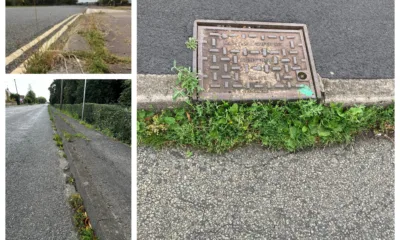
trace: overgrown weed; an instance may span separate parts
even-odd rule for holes
[[[319,146],[324,146],[334,143],[350,143],[356,135],[364,131],[375,129],[382,132],[394,130],[394,104],[386,108],[375,106],[368,107],[362,106],[357,106],[346,108],[339,104],[322,105],[313,100],[302,100],[295,102],[264,103],[256,102],[251,104],[222,102],[206,102],[199,104],[194,104],[179,108],[165,110],[158,112],[143,110],[138,110],[137,128],[138,142],[155,146],[171,145],[188,146],[219,153],[230,150],[235,147],[252,143],[258,143],[273,149],[285,149],[292,152],[308,147]]]

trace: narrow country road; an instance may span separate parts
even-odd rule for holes
[[[7,56],[31,41],[36,37],[40,35],[53,26],[74,14],[84,12],[87,7],[81,6],[43,6],[39,7],[6,7],[6,54]]]
[[[6,233],[7,239],[77,239],[72,221],[70,209],[67,204],[67,198],[63,173],[59,165],[59,159],[58,150],[52,139],[53,132],[47,109],[47,105],[36,105],[32,106],[26,106],[6,108]]]

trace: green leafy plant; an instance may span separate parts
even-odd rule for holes
[[[346,108],[339,104],[332,104],[325,106],[312,100],[302,100],[295,102],[262,103],[258,102],[251,103],[209,102],[189,105],[183,107],[156,112],[145,110],[138,110],[137,127],[138,143],[156,146],[170,145],[189,146],[213,152],[225,152],[235,147],[253,143],[258,143],[273,149],[285,149],[292,152],[308,147],[319,146],[324,146],[334,143],[350,143],[356,135],[364,131],[375,130],[382,132],[394,131],[394,105],[385,108],[376,106],[355,106]]]
[[[192,37],[188,37],[190,38],[185,42],[186,46],[188,49],[195,50],[197,47],[197,42],[196,38]]]
[[[173,98],[174,101],[179,98],[191,98],[197,93],[202,91],[203,90],[199,85],[199,81],[196,73],[191,71],[191,68],[176,65],[176,61],[174,61],[171,71],[175,71],[177,72],[177,76],[176,85],[180,88],[178,89],[174,89]],[[189,99],[187,102],[190,103]]]
[[[63,150],[63,146],[62,137],[61,139],[60,135],[56,134],[53,136],[53,140],[57,143],[55,144],[60,148],[58,149]]]

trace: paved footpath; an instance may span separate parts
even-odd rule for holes
[[[60,135],[65,131],[73,135],[79,133],[91,140],[86,140],[79,138],[73,138],[69,141],[63,139],[65,152],[70,163],[71,171],[76,179],[77,191],[81,194],[92,225],[99,239],[109,240],[131,239],[131,148],[127,145],[114,140],[94,130],[89,129],[80,124],[76,120],[58,112],[53,108],[56,127]]]
[[[214,155],[196,151],[191,158],[185,158],[185,150],[171,149],[156,150],[150,147],[138,146],[138,239],[394,239],[394,144],[386,139],[366,138],[358,139],[354,144],[307,150],[292,154],[285,152],[272,152],[257,146],[247,146],[222,155]]]
[[[46,105],[35,105],[33,106],[22,106],[6,108],[6,233],[7,239],[77,239],[72,220],[72,214],[67,202],[66,186],[59,160],[58,150],[52,138],[53,132]]]

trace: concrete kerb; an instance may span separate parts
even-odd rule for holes
[[[369,105],[381,105],[385,106],[394,102],[394,79],[334,79],[320,78],[324,95],[322,102],[328,104],[333,102],[342,103],[346,106],[351,106],[356,104]],[[175,88],[176,75],[163,75],[137,74],[137,105],[138,109],[154,109],[158,110],[180,106],[185,103],[185,99],[180,99],[176,101],[172,100],[173,93]]]

